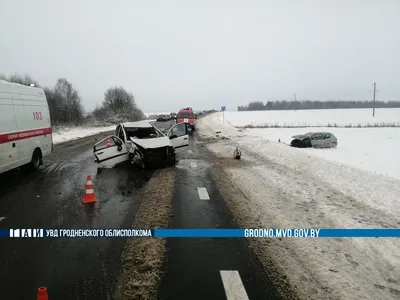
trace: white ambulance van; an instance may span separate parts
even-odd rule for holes
[[[35,87],[12,83],[0,80],[0,173],[22,166],[26,166],[33,170],[37,170],[43,163],[43,157],[50,154],[53,150],[52,133],[49,110],[47,100],[43,89]]]

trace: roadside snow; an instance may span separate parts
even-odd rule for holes
[[[56,144],[73,140],[81,138],[88,136],[94,135],[99,133],[104,132],[115,130],[116,125],[111,125],[113,126],[101,127],[70,127],[54,128],[53,135],[52,133],[53,139],[53,143]]]
[[[314,149],[296,149],[274,141],[269,141],[253,131],[252,136],[233,137],[229,140],[225,140],[207,144],[207,148],[217,156],[226,176],[237,186],[247,200],[228,203],[241,227],[246,228],[396,228],[400,225],[400,205],[398,201],[400,193],[400,180],[369,173],[351,166],[329,161],[315,155],[316,151],[302,151]],[[260,259],[264,262],[271,259],[303,299],[400,299],[400,239],[347,238],[348,239],[294,239],[268,240],[258,239],[251,242],[261,245]],[[199,119],[198,130],[203,137],[215,137],[215,127],[224,132],[233,132],[234,128],[220,122],[213,116]],[[242,151],[242,160],[236,162],[232,157],[232,153],[237,145]],[[382,160],[394,158],[394,152],[391,157],[381,158]],[[360,133],[357,129],[345,129]]]
[[[313,110],[296,110],[268,111],[245,111],[241,112],[229,111],[225,111],[225,121],[233,126],[238,127],[252,126],[257,127],[362,127],[395,126],[400,126],[400,108],[382,108],[376,110],[376,116],[372,117],[372,109],[335,109]],[[222,118],[222,112],[219,112],[220,117]]]
[[[198,119],[197,122],[202,129],[200,133],[205,137],[210,138],[219,138],[221,137],[226,138],[230,138],[234,137],[245,136],[239,128],[239,130],[234,127],[229,125],[230,124],[223,123],[223,119],[221,113],[214,113],[208,116]]]

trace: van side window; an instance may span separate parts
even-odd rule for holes
[[[325,135],[325,139],[328,139],[332,136],[328,133],[326,134]]]

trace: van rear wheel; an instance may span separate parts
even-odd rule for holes
[[[32,156],[32,161],[31,159],[30,166],[29,164],[31,170],[35,171],[40,167],[41,163],[41,154],[39,150],[37,149],[36,148]]]

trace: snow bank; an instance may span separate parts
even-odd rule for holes
[[[239,112],[229,111],[225,112],[225,121],[236,127],[313,127],[380,127],[393,126],[400,127],[400,108],[376,109],[375,117],[372,117],[372,109],[333,109],[319,110],[263,111],[257,111]]]
[[[232,126],[227,123],[223,123],[222,115],[219,113],[214,113],[204,117],[197,120],[197,126],[199,126],[201,130],[200,133],[203,137],[216,139],[221,138],[230,138],[244,136],[243,131]]]
[[[112,125],[113,126],[101,127],[68,127],[54,128],[53,131],[53,143],[56,144],[89,136],[97,134],[103,132],[111,131],[115,130],[116,126]]]
[[[397,228],[400,224],[400,180],[369,173],[351,166],[329,161],[315,155],[311,149],[296,149],[258,135],[239,137],[207,144],[207,148],[216,155],[226,177],[230,179],[244,196],[244,201],[226,201],[242,228]],[[288,239],[274,240],[254,239],[250,243],[257,243],[262,251],[256,253],[267,268],[265,261],[271,260],[278,269],[298,292],[301,299],[399,299],[400,295],[400,239],[347,238],[343,239]],[[206,118],[201,122],[209,127],[198,125],[200,134],[212,136],[214,129],[210,129],[215,120]],[[242,160],[236,162],[230,154],[237,145],[242,151]],[[232,130],[228,124],[218,124],[227,131]],[[355,132],[360,129],[345,129]]]

